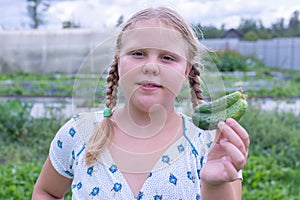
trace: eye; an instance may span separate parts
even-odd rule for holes
[[[137,58],[141,58],[145,56],[145,54],[141,51],[132,51],[130,54],[135,57]]]
[[[175,58],[173,56],[169,55],[165,55],[160,58],[164,61],[169,61],[167,62],[174,61],[175,61]]]

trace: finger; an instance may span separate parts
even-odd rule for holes
[[[246,165],[247,159],[247,155],[245,155],[233,144],[224,138],[220,141],[220,145],[222,146],[225,153],[226,156],[227,154],[227,158],[229,158],[231,162],[235,167],[235,168],[237,171],[241,169]]]
[[[218,125],[218,127],[222,133],[223,136],[221,140],[224,138],[226,138],[233,144],[245,155],[247,154],[247,148],[242,140],[238,134],[229,126],[225,123],[223,122],[219,122]]]
[[[219,142],[222,137],[222,135],[219,129],[216,129],[216,135],[214,141],[215,143],[219,143]]]
[[[224,170],[225,179],[227,179],[227,181],[233,181],[237,179],[238,177],[238,173],[236,169],[232,164],[230,160],[231,159],[226,158],[228,157],[223,157],[222,160],[225,171]]]
[[[249,136],[247,132],[237,121],[232,118],[228,118],[226,121],[226,124],[229,126],[237,133],[244,143],[246,148],[248,149],[248,148],[250,144],[250,140]]]

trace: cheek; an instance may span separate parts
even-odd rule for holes
[[[180,91],[182,86],[185,82],[186,80],[185,73],[185,69],[181,68],[175,69],[171,69],[167,67],[163,67],[163,65],[160,69],[160,72],[163,78],[161,80],[161,84],[169,90],[176,96],[177,96]]]
[[[138,87],[135,83],[136,78],[140,72],[140,70],[139,68],[135,68],[122,66],[123,67],[119,67],[119,80],[120,86],[126,98],[129,98]]]
[[[119,75],[120,77],[127,73],[130,69],[129,68],[130,64],[129,60],[124,57],[121,57],[118,62],[118,69]]]

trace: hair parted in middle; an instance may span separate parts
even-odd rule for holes
[[[200,73],[199,68],[201,64],[199,57],[199,45],[197,37],[192,29],[176,11],[166,7],[159,7],[155,8],[147,8],[136,13],[125,23],[122,25],[122,29],[117,38],[115,50],[115,55],[109,71],[107,79],[106,99],[105,106],[111,110],[117,105],[118,84],[119,80],[118,67],[118,60],[122,46],[122,33],[127,30],[134,28],[134,26],[137,22],[149,20],[157,20],[162,23],[173,28],[180,33],[182,37],[185,41],[188,47],[188,59],[191,63],[191,69],[188,76],[190,89],[191,100],[193,107],[203,102],[202,91],[200,85]],[[107,141],[109,134],[113,134],[113,121],[108,117],[104,117],[95,129],[87,144],[86,153],[86,164],[90,165],[94,163],[99,159]]]

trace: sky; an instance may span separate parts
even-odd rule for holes
[[[293,12],[296,10],[300,11],[300,0],[163,0],[82,0],[48,0],[50,3],[50,7],[44,14],[44,18],[46,22],[40,29],[62,29],[62,21],[71,21],[77,23],[83,28],[101,28],[114,27],[122,14],[126,21],[133,13],[143,8],[150,6],[158,6],[162,5],[170,7],[179,12],[186,20],[190,24],[200,24],[204,26],[213,26],[220,28],[223,23],[227,29],[232,28],[237,28],[242,19],[248,19],[261,20],[265,27],[270,27],[272,23],[276,22],[281,18],[285,18],[285,24],[287,24]],[[30,21],[27,12],[27,0],[0,0],[0,29],[28,29]]]

